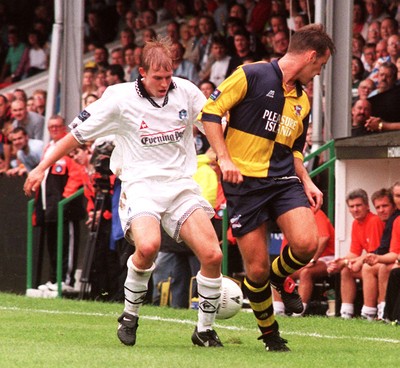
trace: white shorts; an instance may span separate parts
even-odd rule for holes
[[[169,181],[149,179],[144,179],[139,182],[130,183],[126,182],[122,182],[119,206],[119,214],[125,237],[129,242],[134,243],[129,233],[131,222],[138,217],[151,216],[155,218],[160,222],[167,233],[178,242],[182,241],[179,235],[182,226],[184,222],[196,209],[203,208],[211,219],[214,215],[214,211],[209,202],[202,197],[198,184],[192,178],[182,178]]]

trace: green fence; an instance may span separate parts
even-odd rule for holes
[[[307,156],[304,160],[306,162],[319,155],[325,152],[328,154],[327,160],[314,170],[310,172],[310,177],[312,178],[326,170],[328,170],[328,197],[327,216],[334,225],[334,214],[335,192],[335,163],[336,159],[334,145],[334,140],[331,140]]]
[[[58,204],[57,234],[57,274],[58,296],[61,297],[62,293],[62,265],[63,243],[64,219],[64,208],[66,204],[67,204],[79,196],[83,194],[84,189],[82,188],[70,196],[62,200]],[[27,278],[26,289],[32,289],[33,279],[33,229],[32,218],[34,203],[34,198],[28,202],[27,237]]]

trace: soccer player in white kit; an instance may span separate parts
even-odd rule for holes
[[[135,253],[127,260],[128,272],[125,284],[125,308],[118,320],[119,324],[117,334],[121,342],[127,345],[135,345],[140,308],[146,296],[149,281],[161,243],[160,222],[168,234],[178,241],[183,240],[193,251],[199,259],[201,267],[197,277],[199,300],[198,322],[191,339],[195,345],[213,347],[223,346],[213,326],[220,297],[222,252],[210,219],[215,214],[210,204],[202,198],[198,186],[192,178],[197,166],[192,129],[195,123],[202,131],[202,125],[196,119],[205,102],[205,97],[199,89],[189,81],[173,76],[169,39],[149,41],[143,49],[140,77],[134,82],[118,84],[108,88],[100,99],[91,104],[70,124],[71,132],[58,143],[51,155],[45,158],[29,175],[24,186],[25,195],[30,195],[39,188],[46,169],[55,161],[81,144],[111,134],[115,135],[115,148],[111,156],[110,167],[122,182],[119,213],[126,238],[135,246]]]

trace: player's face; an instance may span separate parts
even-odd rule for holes
[[[319,57],[316,55],[315,51],[311,51],[308,56],[309,57],[309,61],[307,65],[302,71],[299,76],[298,80],[304,85],[305,85],[317,75],[320,75],[322,69],[326,64],[330,56],[330,52],[331,51],[327,50],[324,55]]]
[[[382,221],[386,222],[391,215],[394,211],[394,205],[392,204],[387,196],[384,197],[375,199],[374,204],[375,209],[377,214]]]
[[[172,70],[167,70],[163,69],[155,70],[151,67],[147,72],[142,68],[140,68],[140,72],[143,77],[143,83],[146,90],[151,97],[160,98],[165,97],[168,91],[172,78]]]
[[[360,221],[364,220],[367,215],[369,211],[369,206],[363,202],[362,198],[356,198],[354,199],[349,199],[347,203],[349,210],[351,214],[355,220]]]

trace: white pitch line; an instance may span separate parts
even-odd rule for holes
[[[27,309],[16,307],[6,307],[0,306],[0,310],[11,311],[33,312],[40,313],[58,315],[77,315],[86,316],[103,317],[118,316],[118,314],[110,312],[111,313],[85,312],[63,311],[53,310]],[[351,336],[338,336],[326,335],[318,333],[305,333],[286,331],[281,331],[283,334],[300,336],[342,340],[347,339],[351,340],[355,338]],[[146,316],[140,315],[141,319],[174,323],[191,325],[195,325],[196,322],[192,320],[186,320],[170,318],[166,318],[157,316]],[[400,340],[396,339],[378,338],[367,337],[356,337],[358,341],[367,341],[399,344]],[[222,329],[238,331],[251,331],[256,330],[248,328],[222,325],[215,323],[215,326]]]

